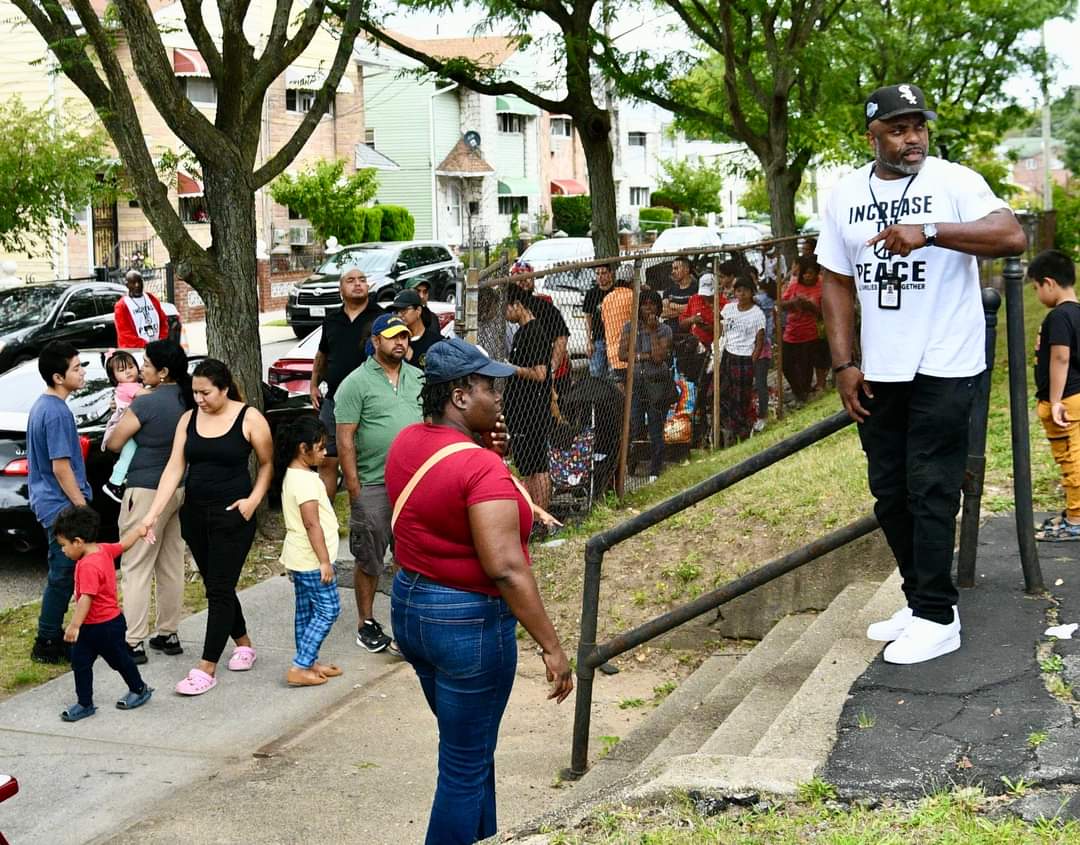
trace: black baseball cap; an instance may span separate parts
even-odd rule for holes
[[[415,290],[407,289],[398,292],[391,305],[391,309],[398,310],[410,307],[421,307],[422,301],[418,293]]]
[[[875,120],[887,120],[905,114],[921,112],[927,120],[936,120],[937,112],[927,109],[925,97],[921,89],[914,85],[906,83],[878,88],[867,98],[865,105],[865,114],[867,128]]]
[[[434,343],[427,351],[425,361],[425,379],[427,384],[438,384],[448,382],[474,374],[496,378],[513,376],[517,367],[490,359],[479,347],[458,338],[451,338]]]

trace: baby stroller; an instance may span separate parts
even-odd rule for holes
[[[622,394],[612,383],[602,378],[584,377],[559,398],[560,420],[553,429],[550,444],[550,472],[552,480],[552,511],[557,514],[587,514],[591,509],[595,496],[602,495],[612,485],[618,461],[618,449],[622,426]]]

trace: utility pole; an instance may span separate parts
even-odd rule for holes
[[[1043,208],[1045,212],[1053,209],[1053,185],[1051,173],[1051,105],[1050,101],[1048,72],[1044,69],[1042,80],[1042,94],[1043,98],[1041,127],[1043,168],[1044,181],[1043,188]],[[1045,58],[1046,41],[1045,36],[1045,21],[1041,30],[1041,44]]]

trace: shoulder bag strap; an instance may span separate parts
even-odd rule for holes
[[[403,489],[394,506],[391,519],[391,529],[395,525],[401,512],[414,490],[429,470],[445,458],[464,450],[481,448],[477,443],[458,442],[446,446],[432,454],[415,472]]]

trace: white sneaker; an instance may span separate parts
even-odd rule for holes
[[[890,642],[897,640],[911,623],[913,616],[913,612],[909,607],[905,607],[893,614],[889,619],[871,624],[868,628],[866,634],[867,638],[875,641]],[[960,624],[957,606],[953,605],[953,611],[954,623],[959,634]]]
[[[913,612],[910,608],[905,606],[892,615],[889,619],[877,622],[868,626],[866,634],[868,639],[883,642],[891,642],[899,638],[910,624],[913,618]]]
[[[884,661],[896,664],[914,664],[924,662],[958,650],[961,644],[959,621],[955,617],[953,623],[947,625],[933,622],[915,616],[899,638],[886,647],[884,653]]]
[[[766,426],[766,421],[762,418],[758,418],[754,423],[752,429],[755,432],[760,432],[764,430]]]

